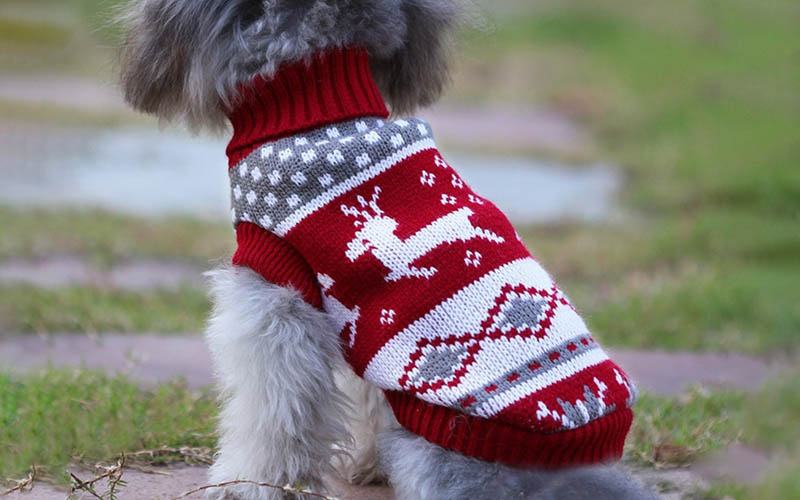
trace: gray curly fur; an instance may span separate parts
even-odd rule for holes
[[[394,488],[397,500],[487,500],[508,499],[531,500],[656,500],[655,494],[649,492],[619,467],[605,466],[595,466],[553,471],[532,469],[528,470],[514,468],[495,463],[489,463],[463,456],[432,444],[420,437],[402,429],[384,433],[379,440],[380,462]]]
[[[459,11],[454,0],[133,0],[119,19],[127,31],[121,50],[121,82],[126,100],[135,108],[167,120],[183,120],[194,129],[204,126],[218,128],[224,125],[224,110],[236,103],[238,85],[258,75],[272,76],[281,63],[308,60],[313,53],[324,49],[361,46],[370,53],[375,79],[395,114],[409,113],[416,107],[430,105],[438,98],[448,81],[448,40],[459,18]]]

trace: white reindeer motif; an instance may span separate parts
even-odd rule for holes
[[[357,325],[360,315],[360,307],[356,306],[352,309],[348,308],[329,292],[335,281],[329,275],[320,273],[316,276],[322,289],[325,308],[327,310],[337,332],[341,332],[345,327],[349,325],[348,347],[353,347],[357,331]]]
[[[434,267],[415,267],[412,263],[432,250],[444,244],[480,238],[497,243],[503,243],[505,239],[493,232],[473,225],[469,218],[474,213],[469,207],[463,207],[437,219],[403,241],[393,233],[398,226],[398,221],[385,215],[377,204],[381,188],[376,186],[369,202],[362,196],[356,197],[361,208],[341,205],[342,213],[356,218],[354,225],[360,228],[347,246],[346,257],[352,262],[369,251],[391,271],[385,281],[396,281],[404,277],[431,278],[438,270]]]

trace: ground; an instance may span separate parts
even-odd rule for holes
[[[464,32],[454,87],[443,105],[427,113],[446,148],[466,154],[534,156],[568,164],[599,162],[618,166],[625,179],[619,201],[625,217],[597,222],[553,221],[519,228],[522,236],[580,308],[598,337],[645,388],[628,444],[626,463],[673,498],[799,498],[800,434],[792,423],[800,419],[798,352],[800,280],[800,141],[800,67],[797,63],[799,5],[791,0],[674,1],[669,3],[573,0],[483,2],[489,20]],[[154,353],[204,353],[197,337],[209,306],[198,274],[232,251],[231,229],[222,223],[181,216],[147,218],[82,208],[32,210],[0,201],[0,457],[0,478],[23,478],[36,465],[37,478],[65,487],[67,465],[113,463],[121,454],[160,449],[159,453],[135,455],[128,462],[139,469],[188,462],[198,468],[172,470],[165,498],[202,482],[200,467],[212,452],[215,408],[204,366],[178,357],[162,363]],[[0,172],[9,176],[19,167],[14,152],[40,129],[56,135],[153,128],[154,122],[126,112],[112,86],[108,49],[115,36],[100,13],[112,3],[98,0],[10,0],[0,6]],[[128,469],[128,495],[154,480]],[[96,472],[80,469],[75,474],[86,480]],[[187,383],[164,381],[181,374]],[[50,492],[39,482],[33,491]]]

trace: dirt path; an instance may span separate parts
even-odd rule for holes
[[[420,116],[429,121],[436,132],[437,140],[444,144],[479,149],[514,151],[549,151],[561,154],[583,153],[591,146],[588,134],[572,120],[555,111],[533,108],[471,107],[457,107],[445,104],[420,112]],[[65,110],[74,109],[100,114],[117,114],[129,112],[113,82],[52,75],[0,75],[0,99],[35,106],[54,106]]]
[[[126,470],[123,474],[123,478],[128,485],[121,489],[116,497],[119,500],[169,500],[208,484],[206,467],[179,467],[156,468],[157,474],[146,473],[135,470]],[[389,487],[356,487],[336,482],[329,482],[330,492],[342,500],[394,500],[394,495]],[[31,491],[11,494],[3,498],[11,500],[65,500],[68,493],[65,488],[57,488],[47,484],[37,483]],[[200,500],[205,497],[201,491],[185,498]],[[78,471],[77,476],[84,480],[91,478],[91,474]],[[91,495],[76,493],[74,499],[88,499]],[[98,483],[97,492],[102,494],[105,490],[105,483]]]
[[[32,335],[17,335],[0,338],[0,365],[18,372],[30,371],[45,366],[50,362],[55,366],[76,366],[84,363],[88,368],[123,373],[148,385],[180,376],[184,376],[191,387],[202,387],[212,384],[210,358],[201,337],[197,335],[171,336],[144,334],[110,334],[93,337],[82,335],[55,335],[43,337]],[[666,396],[678,396],[692,385],[698,384],[710,387],[755,390],[773,373],[774,367],[759,357],[736,354],[649,351],[632,349],[612,349],[610,354],[632,377],[640,389]]]
[[[83,258],[75,256],[54,256],[45,258],[13,258],[0,261],[0,284],[25,284],[43,288],[55,288],[69,286],[94,286],[137,291],[188,286],[200,287],[204,285],[202,274],[205,268],[179,261],[171,261],[148,259],[139,259],[116,263],[112,268],[104,269],[98,268]]]
[[[170,500],[182,494],[207,484],[207,469],[203,467],[192,467],[179,466],[155,469],[160,474],[150,474],[134,470],[125,470],[123,477],[128,486],[119,491],[118,500]],[[659,496],[664,500],[678,500],[708,486],[703,479],[689,470],[668,470],[660,471],[633,469],[632,474],[649,487],[663,492]],[[343,500],[395,500],[391,488],[378,486],[358,487],[335,481],[328,481],[329,494]],[[65,489],[39,483],[29,492],[11,494],[5,498],[12,500],[64,500],[68,494]],[[185,498],[196,499],[203,499],[203,493],[196,493]],[[77,475],[85,480],[89,477],[85,472]],[[98,493],[103,493],[103,488],[98,486]],[[74,498],[82,498],[79,493]]]

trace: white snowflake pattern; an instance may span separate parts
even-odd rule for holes
[[[395,314],[396,314],[395,310],[391,309],[382,309],[381,314],[380,323],[384,325],[389,325],[394,323]]]
[[[431,173],[428,172],[423,170],[420,179],[421,184],[431,186],[433,186],[435,182],[435,174]]]
[[[273,170],[272,172],[268,174],[268,178],[270,182],[270,184],[274,186],[281,182],[282,178],[282,176],[281,172],[277,170]]]
[[[317,157],[315,150],[311,149],[301,153],[301,157],[304,162],[306,163],[310,163],[314,161]]]
[[[294,153],[293,153],[292,149],[288,148],[285,149],[279,152],[279,157],[280,161],[285,161],[292,157]]]
[[[299,171],[294,173],[291,177],[292,182],[299,186],[300,185],[304,184],[307,180],[306,175],[302,172]]]
[[[456,197],[451,195],[443,194],[441,196],[441,201],[442,205],[455,205],[457,201]]]
[[[467,249],[466,254],[464,261],[467,266],[476,267],[480,265],[482,257],[481,253],[476,251],[468,250]]]
[[[472,203],[479,205],[483,205],[484,203],[482,199],[472,194],[468,194],[468,200]]]
[[[327,155],[327,159],[330,164],[334,166],[344,163],[345,159],[341,151],[337,149],[333,151]]]

